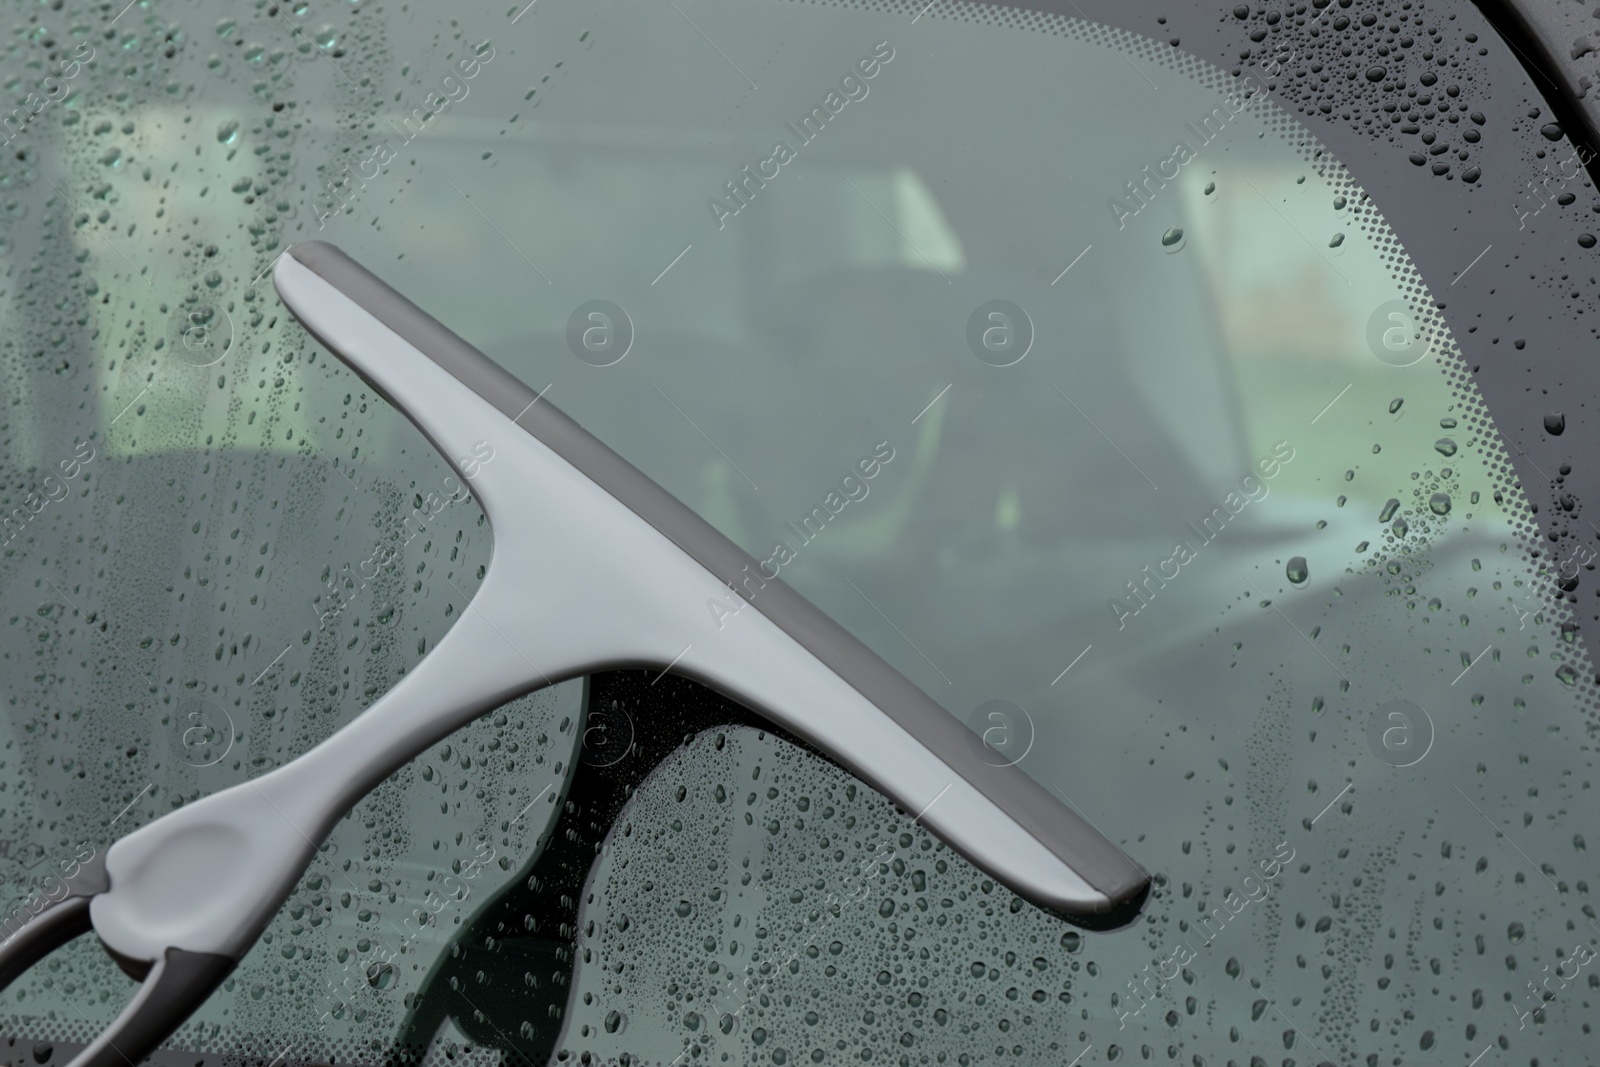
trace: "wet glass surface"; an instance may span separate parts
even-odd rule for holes
[[[576,767],[644,758],[611,738],[700,698],[570,684],[499,709],[412,764],[351,813],[263,940],[174,1043],[197,1051],[378,1060],[400,1041],[536,1060],[551,1046],[613,1062],[977,1061],[1425,1062],[1574,1057],[1586,1045],[1592,910],[1584,878],[1586,651],[1552,600],[1589,557],[1528,562],[1536,531],[1497,430],[1422,279],[1364,189],[1265,88],[1292,50],[1238,79],[1173,47],[1095,24],[992,6],[944,9],[680,0],[664,5],[546,1],[502,16],[356,6],[41,16],[12,49],[21,76],[68,87],[19,131],[6,171],[5,509],[0,570],[7,708],[0,872],[16,911],[64,858],[292,757],[352,718],[421,659],[465,607],[493,548],[482,513],[419,433],[294,325],[263,276],[285,244],[329,239],[549,398],[845,626],[983,738],[993,758],[1037,779],[1158,876],[1144,920],[1123,933],[1085,933],[1014,898],[837,767],[747,723],[711,729],[630,769],[633,793],[613,823],[584,829],[604,850],[572,907],[576,949],[561,957],[531,872]],[[35,1040],[80,1041],[114,1017],[132,986],[87,938],[3,993],[6,1030]]]

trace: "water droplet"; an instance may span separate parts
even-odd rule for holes
[[[1435,450],[1444,456],[1449,457],[1455,455],[1458,447],[1455,441],[1448,437],[1444,437],[1437,440],[1434,445]]]
[[[1345,208],[1347,204],[1347,199],[1343,196],[1336,196],[1333,201],[1333,206],[1335,210],[1341,210]]]
[[[1402,407],[1404,402],[1403,398],[1397,397],[1389,403],[1388,411],[1391,415],[1397,413]]]
[[[1595,236],[1591,234],[1585,233],[1577,237],[1577,243],[1582,247],[1586,249],[1595,247],[1597,240]]]
[[[1216,190],[1216,182],[1208,182],[1204,188],[1203,193],[1204,195],[1209,196],[1214,194]]]
[[[1329,244],[1329,248],[1337,248],[1341,246],[1345,238],[1344,234],[1342,232],[1334,234],[1330,239]]]
[[[1543,424],[1547,433],[1553,436],[1560,436],[1565,430],[1565,417],[1563,413],[1549,413],[1544,417]]]
[[[1541,127],[1540,132],[1547,139],[1553,141],[1560,140],[1563,136],[1563,131],[1559,123],[1548,123]]]
[[[236,119],[228,119],[220,124],[217,131],[217,141],[223,145],[233,144],[237,139],[239,123]]]
[[[1442,516],[1446,515],[1451,511],[1452,501],[1448,494],[1441,492],[1436,492],[1429,498],[1429,508],[1434,514]]]
[[[1390,521],[1398,510],[1400,502],[1397,498],[1390,498],[1385,504],[1380,513],[1379,520],[1382,524]]]
[[[1297,585],[1303,584],[1309,579],[1309,573],[1307,561],[1304,556],[1295,556],[1290,559],[1286,566],[1286,576],[1290,582]]]
[[[1161,244],[1169,253],[1179,251],[1184,245],[1184,230],[1180,227],[1175,227],[1167,230],[1161,237]]]
[[[1383,81],[1388,75],[1385,67],[1379,65],[1375,65],[1368,68],[1366,72],[1366,77],[1369,82],[1377,83]]]

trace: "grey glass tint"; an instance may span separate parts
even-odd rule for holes
[[[693,507],[975,728],[1001,758],[1066,792],[1129,800],[1124,766],[1102,757],[1173,713],[1210,722],[1254,701],[1256,688],[1224,653],[1245,628],[1260,627],[1306,683],[1337,691],[1353,673],[1395,684],[1432,638],[1393,609],[1386,563],[1398,552],[1493,551],[1511,531],[1482,460],[1502,447],[1494,435],[1447,433],[1440,421],[1466,419],[1443,331],[1424,321],[1360,190],[1287,132],[1261,84],[1131,63],[1124,51],[1076,36],[833,9],[716,5],[635,13],[574,47],[547,105],[477,139],[445,129],[410,143],[423,173],[405,218],[428,228],[439,255],[397,262],[401,288],[437,294],[431,308]],[[539,24],[556,39],[582,39],[594,10],[548,9]],[[397,237],[328,221],[327,233],[375,252]],[[513,85],[485,80],[482,106],[517,110]],[[1116,106],[1062,107],[1063,94],[1089,90]],[[961,74],[968,63],[998,71],[976,88]],[[734,54],[763,63],[759,79]]]
[[[5,240],[20,271],[5,295],[23,329],[6,353],[9,506],[47,500],[4,551],[12,789],[8,886],[38,888],[44,859],[168,805],[292,755],[367,703],[459,613],[491,546],[420,437],[291,328],[258,277],[284,243],[315,235],[338,243],[565,409],[848,627],[971,727],[988,754],[1040,779],[1163,878],[1146,926],[1123,935],[1084,935],[1011,899],[839,771],[753,732],[695,742],[641,790],[596,872],[585,911],[564,1047],[598,1056],[766,1062],[1010,1054],[1032,1063],[1168,1058],[1213,1063],[1573,1058],[1583,1045],[1589,918],[1582,824],[1589,768],[1572,681],[1592,672],[1548,605],[1555,578],[1527,566],[1525,503],[1422,283],[1361,188],[1262,92],[1146,39],[994,7],[861,9],[780,3],[540,4],[500,13],[203,11],[174,29],[137,7],[115,25],[51,31],[96,47],[67,100],[23,131]],[[191,1030],[186,1045],[322,1056],[388,1043],[477,885],[418,940],[405,919],[440,902],[445,872],[509,881],[550,816],[514,822],[571,756],[564,708],[511,708],[357,813],[340,848]],[[11,1029],[61,1040],[116,1011],[123,980],[86,945],[6,994]],[[526,1018],[454,1018],[439,1037],[514,1052]],[[188,43],[153,75],[110,55],[156,56],[169,33]],[[219,730],[217,704],[244,737],[209,768]],[[484,983],[526,981],[510,953]],[[403,636],[359,643],[396,618]]]

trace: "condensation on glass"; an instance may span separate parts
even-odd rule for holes
[[[13,911],[47,890],[53,866],[171,807],[293,756],[358,712],[419,659],[464,607],[492,548],[464,485],[416,432],[292,325],[261,276],[284,245],[313,236],[337,243],[575,417],[966,722],[989,757],[1037,778],[1160,877],[1144,923],[1118,935],[1081,932],[1014,900],[841,770],[749,729],[691,742],[643,785],[598,861],[584,906],[561,1047],[605,1060],[766,1062],[1138,1059],[1415,1062],[1584,1048],[1581,976],[1594,935],[1581,862],[1588,758],[1579,746],[1592,669],[1552,599],[1582,559],[1529,566],[1534,529],[1501,440],[1420,277],[1355,179],[1273,101],[1268,85],[1293,54],[1233,77],[1166,45],[1089,23],[994,5],[542,2],[520,14],[218,6],[95,17],[14,7],[8,61],[51,93],[0,162],[5,254],[3,631],[8,731],[0,758],[0,872]],[[425,979],[481,902],[526,869],[554,808],[524,809],[573,759],[581,692],[571,686],[503,708],[418,762],[354,811],[286,911],[178,1042],[194,1050],[376,1059],[403,1033]],[[6,1030],[29,1040],[80,1041],[119,1010],[128,983],[91,945],[81,945],[5,993]],[[495,1011],[458,1014],[435,1033],[439,1047],[515,1056],[526,1028],[509,993],[532,974],[508,951],[483,953]]]

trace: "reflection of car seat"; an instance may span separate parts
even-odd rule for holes
[[[1161,515],[1204,500],[1194,468],[1163,430],[1126,374],[1108,309],[1114,307],[1113,280],[1087,272],[1069,289],[1039,295],[1032,318],[1053,330],[1070,321],[1071,337],[1040,337],[1024,363],[1012,368],[987,368],[966,348],[967,305],[952,300],[950,288],[929,271],[887,268],[820,274],[772,299],[753,302],[774,350],[783,352],[794,380],[831,382],[843,405],[861,397],[877,428],[910,445],[907,467],[931,462],[899,524],[898,550],[927,553],[939,546],[986,543],[1005,523],[1006,495],[1017,501],[1016,540],[1039,545],[1100,541],[1138,515],[1111,513],[1130,485],[1144,493],[1143,472],[1161,486]],[[963,278],[956,292],[1007,292],[1020,287],[1004,278],[981,284]],[[905,426],[918,407],[951,381],[953,387],[913,430]]]
[[[646,328],[639,331],[632,349],[621,363],[557,387],[556,402],[577,421],[737,543],[745,544],[742,516],[729,491],[740,478],[671,404],[676,403],[715,439],[743,458],[751,449],[736,444],[761,442],[771,435],[772,419],[769,404],[759,398],[771,395],[771,380],[762,369],[763,354],[709,333],[657,332]],[[500,343],[486,349],[486,353],[540,389],[549,379],[530,362],[530,352],[538,359],[568,359],[566,338],[545,335]],[[706,309],[708,313],[728,314],[726,306]]]

